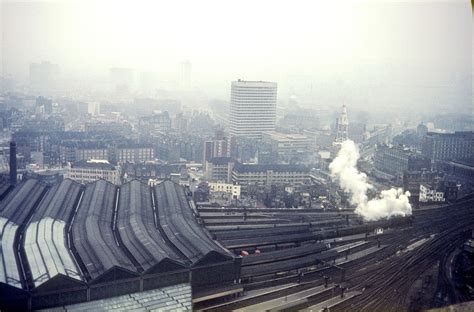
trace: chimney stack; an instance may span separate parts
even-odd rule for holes
[[[17,167],[16,148],[16,143],[13,141],[11,141],[10,144],[10,159],[9,163],[10,167],[10,183],[14,185],[16,185],[17,181]]]

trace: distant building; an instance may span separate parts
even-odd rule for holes
[[[443,172],[452,180],[460,183],[469,185],[474,186],[474,160],[473,158],[467,159],[452,161],[445,161],[438,163],[439,170]]]
[[[211,158],[220,157],[230,157],[230,140],[225,136],[223,131],[217,131],[217,132],[213,139],[204,142],[203,153],[203,163],[206,164]]]
[[[107,160],[109,159],[109,149],[105,145],[99,144],[91,144],[89,145],[86,144],[75,147],[74,151],[75,161],[98,159],[102,159]]]
[[[239,80],[232,82],[231,87],[230,114],[230,135],[235,136],[244,136],[248,138],[261,138],[263,132],[275,130],[276,118],[277,83],[273,82],[255,81],[247,81]]]
[[[203,163],[204,163],[208,162],[211,158],[220,157],[225,157],[229,156],[228,150],[227,147],[228,141],[224,139],[225,140],[212,140],[206,141],[204,142],[203,153]]]
[[[401,179],[405,171],[419,171],[423,169],[430,170],[431,166],[429,159],[413,152],[407,148],[399,146],[390,147],[385,145],[380,145],[375,154],[374,166],[375,170],[394,177]]]
[[[41,96],[36,98],[36,106],[37,108],[41,108],[42,113],[49,115],[51,115],[53,111],[53,109],[52,100]]]
[[[84,184],[98,180],[102,179],[117,185],[121,185],[120,177],[120,173],[117,167],[111,165],[108,161],[104,160],[90,160],[86,161],[80,161],[73,164],[69,169],[67,173],[67,177],[80,183]]]
[[[241,185],[241,189],[243,193],[246,193],[249,185],[265,186],[289,184],[293,186],[301,185],[309,181],[309,170],[305,166],[297,165],[264,165],[244,164],[236,163],[232,171],[232,181],[237,184]]]
[[[181,134],[187,132],[188,128],[188,120],[182,113],[178,113],[172,121],[172,127],[177,133]]]
[[[298,134],[288,134],[272,131],[270,132],[266,132],[262,134],[262,141],[270,146],[271,152],[277,154],[279,159],[287,162],[291,162],[293,160],[301,160],[308,156],[311,149],[311,141],[306,135]]]
[[[84,125],[84,130],[87,132],[107,132],[111,133],[115,135],[129,135],[131,131],[131,125],[128,123],[124,122],[110,121],[105,122],[99,121],[101,122],[92,121],[94,122],[86,122]]]
[[[434,172],[426,170],[421,170],[419,171],[408,171],[404,172],[403,177],[403,185],[404,191],[408,191],[411,195],[410,198],[410,202],[417,204],[419,200],[420,189],[420,185],[424,183],[431,184],[436,183],[442,178],[438,172]]]
[[[171,119],[167,111],[161,112],[155,111],[151,116],[147,116],[139,118],[139,128],[141,132],[152,131],[156,131],[166,133],[170,131],[171,127]]]
[[[232,158],[228,157],[215,157],[206,162],[206,176],[208,180],[214,182],[220,181],[224,181],[229,184],[232,180],[232,171],[236,162]]]
[[[100,103],[98,102],[91,102],[87,103],[87,113],[93,116],[98,116],[101,114]]]
[[[12,138],[17,144],[17,150],[18,154],[23,156],[26,164],[32,163],[32,153],[37,152],[43,152],[43,161],[45,165],[56,164],[59,160],[59,156],[56,149],[53,138],[57,135],[57,132],[65,130],[51,126],[51,130],[47,130],[47,127],[43,128],[40,122],[39,124],[29,126],[25,129],[32,129],[37,128],[37,131],[32,130],[18,131],[12,134]]]
[[[423,138],[428,132],[428,127],[422,123],[420,123],[417,127],[416,133],[418,137]]]
[[[117,163],[121,164],[126,163],[143,163],[147,161],[150,161],[154,159],[154,148],[147,146],[130,146],[124,145],[116,148],[115,151],[115,155]]]
[[[422,144],[422,151],[423,155],[431,159],[432,162],[443,160],[452,160],[472,158],[474,149],[474,132],[439,133],[428,132],[424,138]]]
[[[210,195],[213,196],[220,196],[218,195],[223,194],[227,195],[225,197],[229,199],[240,199],[241,190],[241,186],[236,184],[220,182],[210,182],[208,184],[210,191]]]
[[[184,164],[165,164],[147,163],[139,164],[125,163],[122,167],[124,174],[128,180],[132,179],[145,180],[147,181],[151,179],[155,180],[160,181],[171,178],[175,174],[181,174],[186,168]]]
[[[364,135],[364,144],[368,146],[372,146],[376,144],[387,144],[392,136],[392,127],[389,123],[388,125],[376,125],[372,128],[366,132],[366,135]]]

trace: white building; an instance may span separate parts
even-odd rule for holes
[[[80,183],[84,184],[98,180],[102,179],[117,185],[120,185],[120,173],[117,167],[111,165],[108,161],[104,160],[89,160],[87,161],[81,161],[74,163],[68,171],[66,177],[76,181]]]
[[[98,102],[89,102],[88,105],[88,113],[93,116],[99,116],[101,114],[100,107],[100,103]]]
[[[211,194],[216,193],[224,193],[233,199],[240,199],[241,190],[241,186],[236,184],[221,182],[216,182],[212,183],[208,183],[208,184]]]
[[[425,202],[423,203],[430,202],[445,202],[444,193],[445,192],[439,191],[434,187],[428,184],[422,183],[420,185],[419,202]]]
[[[231,87],[230,116],[229,120],[230,126],[230,134],[233,136],[244,136],[248,138],[261,138],[263,132],[275,130],[276,118],[277,83],[273,82],[255,81],[247,81],[239,80],[232,82]]]

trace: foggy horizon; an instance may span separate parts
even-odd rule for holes
[[[472,84],[472,27],[470,3],[466,1],[399,1],[310,1],[291,5],[284,3],[240,2],[236,5],[207,1],[197,3],[180,1],[171,3],[158,2],[102,1],[50,1],[2,1],[2,75],[24,83],[28,81],[29,64],[45,61],[59,65],[61,78],[69,86],[81,85],[91,90],[100,91],[107,88],[110,68],[131,68],[135,76],[134,90],[140,91],[140,78],[145,72],[155,83],[176,83],[179,79],[181,62],[188,59],[192,64],[192,89],[203,93],[208,97],[229,101],[230,82],[238,79],[276,81],[279,85],[278,103],[287,103],[291,96],[296,97],[302,107],[338,107],[345,103],[354,109],[385,106],[392,109],[416,106],[419,111],[472,112],[471,90]]]

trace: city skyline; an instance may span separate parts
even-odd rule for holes
[[[321,105],[336,107],[349,98],[356,107],[369,106],[376,109],[381,105],[395,111],[397,107],[411,107],[415,104],[422,110],[439,109],[471,112],[470,92],[472,80],[471,52],[472,30],[470,4],[466,1],[435,2],[423,1],[394,3],[390,1],[347,1],[302,3],[300,7],[291,7],[281,4],[274,4],[268,9],[275,14],[264,14],[266,7],[260,4],[252,6],[246,23],[241,23],[233,16],[226,18],[229,10],[244,10],[245,5],[230,8],[223,4],[216,5],[206,1],[196,8],[196,12],[212,8],[222,13],[198,22],[195,16],[188,16],[194,27],[186,27],[176,19],[171,19],[172,13],[180,12],[179,5],[150,4],[144,1],[133,7],[127,2],[116,3],[114,13],[104,14],[111,4],[106,1],[95,4],[88,2],[80,6],[74,1],[52,3],[4,1],[2,7],[4,30],[2,40],[2,74],[22,82],[28,81],[28,64],[45,61],[60,65],[63,80],[76,88],[82,85],[89,90],[105,90],[110,67],[129,68],[135,71],[137,82],[146,73],[155,80],[155,85],[165,88],[171,84],[182,84],[180,65],[186,59],[193,63],[191,86],[213,98],[227,100],[230,89],[227,82],[238,79],[278,81],[282,99],[295,95],[302,106]],[[154,19],[154,12],[171,13],[164,19]],[[62,16],[57,22],[65,27],[56,27],[49,17]],[[173,25],[173,35],[166,34],[167,25]],[[221,24],[218,33],[212,32],[212,26]],[[89,23],[81,23],[87,11]],[[300,19],[286,17],[302,14]],[[268,28],[273,30],[271,35],[265,36]],[[18,34],[22,34],[23,41],[16,40]],[[98,27],[92,37],[91,27]],[[267,38],[259,43],[259,38]],[[396,97],[403,92],[404,97]]]

